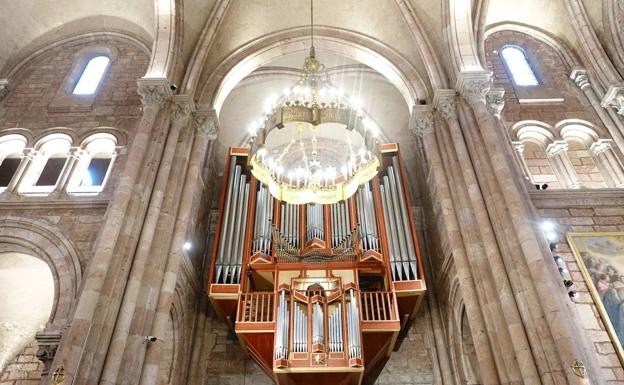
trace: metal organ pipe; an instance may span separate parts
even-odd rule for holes
[[[379,251],[379,245],[378,234],[375,216],[373,199],[370,182],[367,182],[359,188],[356,194],[357,216],[361,231],[360,238],[361,236],[362,246],[361,244],[363,250],[374,250]]]
[[[409,213],[405,199],[405,192],[400,171],[399,158],[395,156],[392,159],[393,164],[392,169],[396,183],[396,187],[401,214],[402,223],[402,227],[407,245],[407,255],[409,260],[410,268],[412,275],[412,279],[417,279],[417,265],[415,248],[409,220]]]
[[[347,324],[348,328],[349,350],[349,358],[356,358],[361,357],[361,340],[359,324],[359,317],[355,292],[352,288],[349,291],[351,298],[347,306]]]
[[[276,338],[275,357],[277,360],[279,358],[288,359],[288,332],[289,316],[289,312],[286,300],[286,294],[283,289],[280,293],[278,311],[276,334]]]
[[[322,304],[319,302],[315,302],[313,309],[313,331],[312,344],[324,344],[324,317]]]
[[[329,318],[328,324],[329,334],[329,348],[330,352],[338,352],[342,351],[343,342],[342,335],[342,324],[341,307],[341,303],[338,304]]]
[[[388,213],[386,199],[385,186],[380,184],[380,193],[382,201],[382,208],[386,230],[387,235],[389,239],[388,245],[389,249],[389,253],[390,263],[392,271],[393,280],[399,280],[400,272],[399,273],[400,265],[395,258],[397,254],[395,250],[394,240],[391,236],[391,228],[390,221]]]
[[[256,208],[254,230],[253,253],[260,252],[266,254],[270,254],[271,244],[271,229],[270,224],[272,220],[273,204],[273,198],[266,187],[264,185],[260,184],[257,194]]]
[[[242,171],[242,167],[236,164],[236,156],[230,157],[230,172],[228,180],[228,187],[225,204],[223,211],[223,218],[216,264],[216,283],[227,284],[234,284],[239,282],[242,265],[242,254],[249,194],[249,184],[247,181],[247,176]]]
[[[323,205],[319,204],[307,204],[307,216],[306,220],[307,230],[306,232],[308,241],[314,238],[322,239],[324,238],[323,223]]]

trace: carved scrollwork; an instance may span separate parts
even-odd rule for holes
[[[218,132],[217,127],[216,115],[213,110],[208,112],[204,111],[197,111],[195,117],[195,123],[198,135],[205,136],[208,140],[212,141],[217,139]]]
[[[427,108],[417,108],[421,106],[415,106],[412,114],[409,128],[412,133],[418,137],[422,137],[427,134],[433,131],[435,126],[432,111],[429,106],[423,106]]]
[[[501,118],[501,114],[505,104],[504,95],[504,89],[500,88],[491,88],[486,94],[486,104],[489,110],[495,117],[499,119]]]

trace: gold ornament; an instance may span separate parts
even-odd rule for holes
[[[574,359],[571,366],[573,373],[579,377],[584,378],[586,374],[586,368],[582,362],[577,359]]]
[[[52,377],[52,383],[55,385],[60,384],[64,381],[65,377],[65,370],[63,366],[62,365],[59,367],[53,372]]]

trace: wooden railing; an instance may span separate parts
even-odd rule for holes
[[[360,302],[361,318],[364,322],[387,321],[398,321],[396,306],[396,298],[394,292],[368,292],[362,291],[360,294]]]
[[[237,318],[237,322],[260,323],[273,322],[274,304],[274,298],[275,294],[272,292],[256,292],[252,293],[242,293],[240,296],[238,313]]]

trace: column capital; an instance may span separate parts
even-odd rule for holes
[[[9,83],[8,79],[0,79],[0,101],[2,101],[9,91]]]
[[[194,111],[195,113],[195,103],[190,95],[172,95],[173,109],[173,119],[176,121],[183,121],[189,118]]]
[[[615,109],[619,115],[624,115],[624,85],[611,85],[607,91],[601,102],[601,107],[611,107]]]
[[[433,131],[435,126],[433,118],[433,107],[430,105],[415,105],[412,110],[412,112],[409,127],[410,131],[416,136],[421,137]]]
[[[41,155],[41,152],[40,152],[34,148],[30,147],[26,147],[28,148],[24,148],[22,152],[22,158],[26,158],[27,159],[32,160],[36,157]]]
[[[48,375],[53,361],[62,336],[60,332],[54,331],[45,331],[41,332],[37,332],[35,336],[38,346],[38,350],[36,354],[37,358],[45,365],[42,372],[42,376]]]
[[[612,142],[614,142],[610,139],[597,139],[590,147],[590,151],[591,151],[593,155],[598,155],[604,152],[612,149]]]
[[[567,151],[569,146],[567,142],[563,140],[559,140],[553,142],[547,146],[546,151],[547,155],[551,157],[553,157],[562,152],[566,152]]]
[[[504,95],[505,91],[503,88],[491,88],[486,94],[486,104],[489,110],[497,119],[501,119],[501,114],[504,107],[505,103]]]
[[[456,89],[459,91],[460,95],[470,102],[480,102],[485,103],[486,94],[488,93],[492,86],[492,80],[491,73],[486,71],[478,71],[474,72],[461,72],[458,77],[456,85]]]
[[[211,141],[217,139],[219,125],[218,118],[214,109],[207,110],[199,110],[195,112],[195,123],[198,135],[207,137],[207,139]]]
[[[515,141],[511,143],[513,144],[512,145],[516,152],[517,152],[520,154],[522,154],[524,152],[525,148],[525,144],[519,141]]]
[[[146,106],[153,105],[160,106],[172,97],[172,92],[169,81],[164,78],[141,78],[137,81],[138,87],[138,94],[140,95],[143,105]]]
[[[584,90],[588,87],[590,87],[589,77],[587,72],[584,68],[578,67],[573,69],[570,75],[570,79],[582,90]]]
[[[436,111],[446,120],[456,118],[456,91],[453,89],[437,89],[434,94],[433,105]]]

